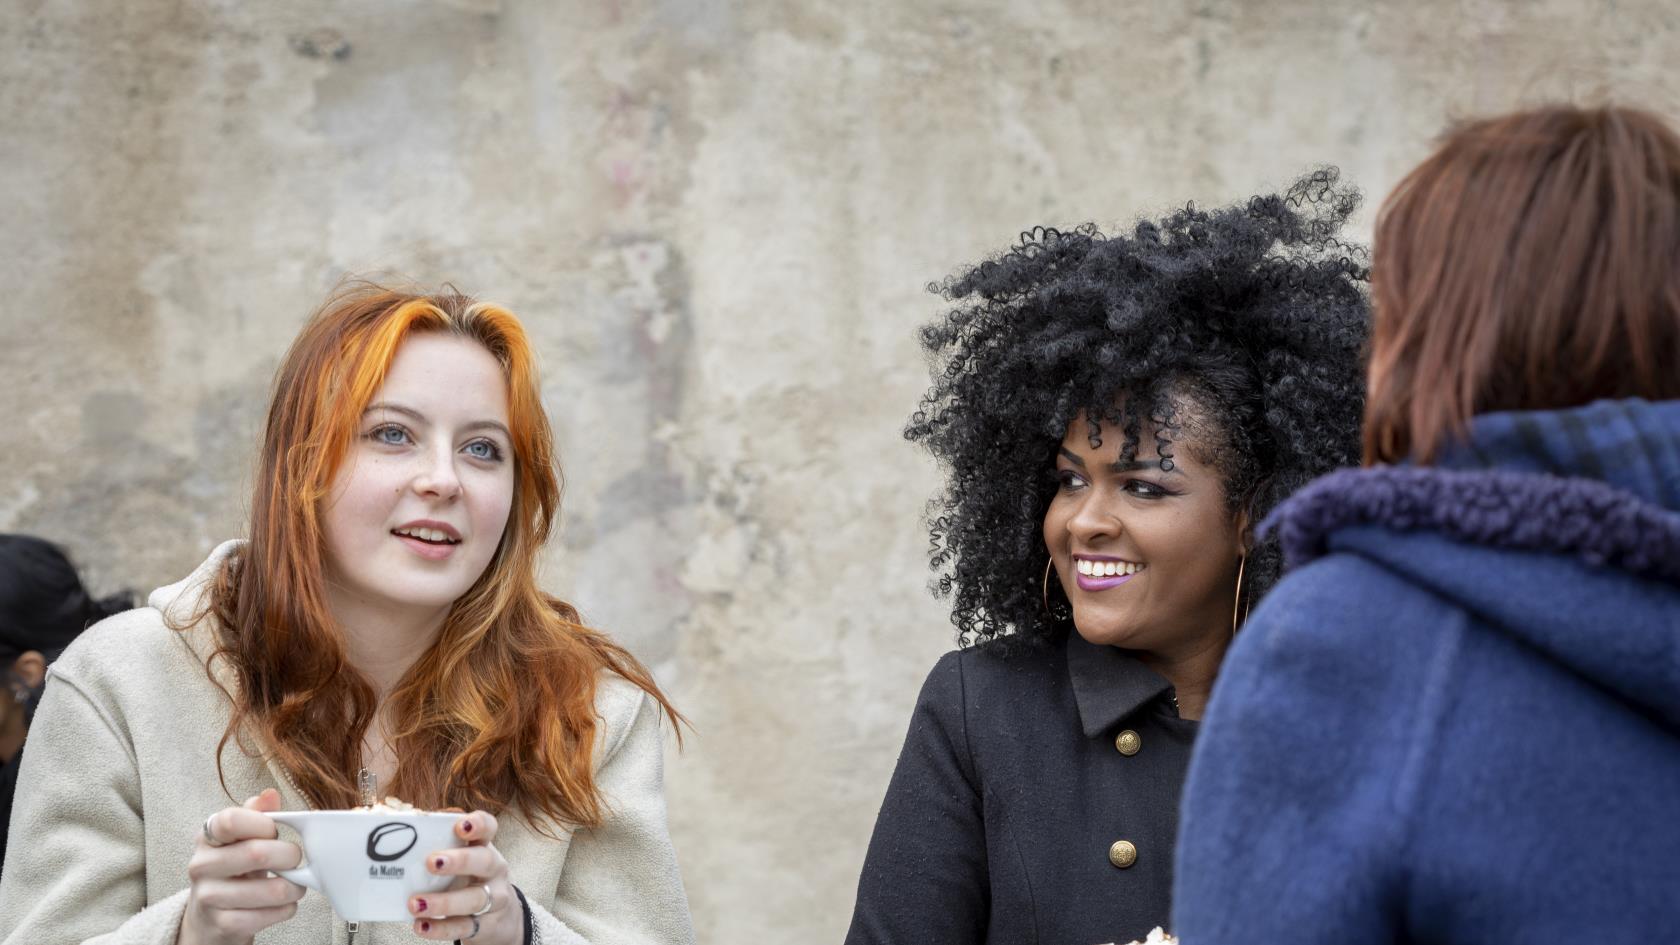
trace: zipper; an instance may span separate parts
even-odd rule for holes
[[[354,945],[355,941],[355,936],[359,929],[359,923],[351,921],[346,921],[347,945]]]

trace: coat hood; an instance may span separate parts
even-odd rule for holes
[[[1332,552],[1355,553],[1467,611],[1488,631],[1506,634],[1672,727],[1680,727],[1680,403],[1625,400],[1560,411],[1488,414],[1474,419],[1469,437],[1430,467],[1398,466],[1339,471],[1316,481],[1280,506],[1261,528],[1277,536],[1291,568]]]

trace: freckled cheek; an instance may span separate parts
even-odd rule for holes
[[[387,470],[364,465],[357,470],[358,474],[337,484],[324,513],[330,528],[341,533],[337,536],[339,541],[366,544],[375,540],[374,533],[382,533],[404,490],[403,482],[390,475],[379,475]]]
[[[511,476],[486,477],[475,484],[473,516],[475,530],[482,534],[499,535],[504,529],[511,513],[513,502],[514,483]]]

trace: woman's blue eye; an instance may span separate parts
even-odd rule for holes
[[[486,440],[479,440],[471,442],[464,449],[474,458],[484,460],[499,460],[503,457],[500,448],[493,442]]]
[[[394,425],[384,425],[374,429],[369,435],[374,441],[388,445],[402,445],[409,441],[408,433],[402,428]]]

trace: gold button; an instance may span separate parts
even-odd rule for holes
[[[1135,731],[1128,729],[1119,733],[1115,741],[1116,748],[1122,755],[1129,756],[1137,755],[1141,748],[1141,738]]]
[[[1137,861],[1137,850],[1134,844],[1125,840],[1120,840],[1112,844],[1109,851],[1109,860],[1113,866],[1123,869],[1130,867]]]

